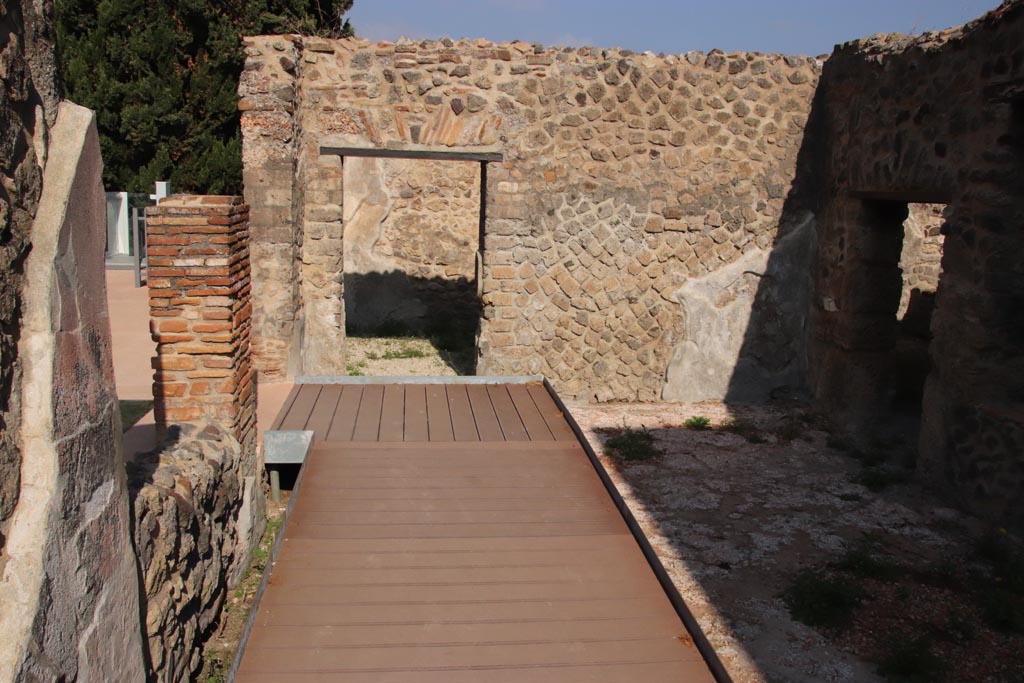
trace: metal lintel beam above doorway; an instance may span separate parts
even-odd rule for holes
[[[454,161],[499,162],[503,161],[503,154],[499,152],[471,151],[456,151],[413,149],[373,148],[321,146],[320,151],[320,156],[362,157]]]

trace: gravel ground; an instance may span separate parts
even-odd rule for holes
[[[925,578],[912,577],[893,582],[861,581],[870,596],[843,630],[815,629],[793,620],[781,595],[801,569],[830,567],[866,536],[883,539],[886,551],[908,568],[933,567],[935,573],[964,577],[963,586],[973,585],[974,551],[985,527],[976,520],[941,504],[910,481],[894,483],[875,493],[858,482],[864,464],[843,450],[797,405],[735,409],[719,403],[686,404],[570,404],[569,409],[584,430],[690,608],[736,683],[879,682],[878,662],[886,656],[887,639],[938,632],[936,649],[948,657],[945,673],[889,680],[1024,681],[1024,637],[997,633],[975,622],[965,643],[941,641],[943,623],[932,629],[938,610],[931,600],[970,602],[973,588],[936,593]],[[604,441],[624,428],[647,428],[663,454],[643,461],[626,461],[605,453]],[[710,428],[698,431],[681,426],[691,415],[710,418]],[[743,430],[721,428],[735,418],[742,422]],[[964,612],[979,622],[978,611],[967,605]],[[927,662],[912,660],[909,667],[927,668]],[[883,630],[894,619],[903,626]]]
[[[382,376],[454,376],[462,373],[457,370],[466,361],[461,356],[438,350],[430,340],[411,337],[357,337],[349,336],[346,341],[347,370],[349,375]]]

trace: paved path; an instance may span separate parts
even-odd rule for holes
[[[298,385],[284,405],[276,427],[316,431],[315,444],[307,460],[271,574],[243,649],[236,682],[488,681],[712,681],[711,674],[585,452],[543,384]]]

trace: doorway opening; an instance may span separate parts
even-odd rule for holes
[[[428,155],[396,158],[366,154],[343,155],[343,223],[344,295],[347,347],[347,370],[350,375],[434,376],[475,374],[482,305],[478,288],[483,239],[486,174],[486,161],[478,158],[438,158]]]
[[[935,203],[908,203],[907,216],[902,225],[902,244],[899,265],[901,276],[900,300],[895,313],[897,332],[893,356],[893,376],[892,407],[896,412],[915,415],[919,417],[926,378],[931,369],[929,350],[932,337],[931,322],[940,277],[943,241],[942,228],[945,218],[947,205]]]

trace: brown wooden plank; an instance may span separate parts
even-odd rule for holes
[[[479,683],[483,674],[487,683],[523,683],[524,679],[532,683],[571,683],[576,680],[592,683],[619,683],[626,681],[698,683],[713,680],[702,671],[703,663],[690,661],[668,661],[664,662],[635,662],[570,666],[490,667],[485,670],[469,668],[465,669],[444,668],[435,670],[392,670],[385,672],[359,673],[347,673],[342,677],[336,672],[307,671],[303,672],[255,671],[243,669],[235,679],[235,683],[278,683],[285,679],[291,683],[411,683]]]
[[[411,385],[405,386],[405,420],[404,441],[409,442],[427,442],[429,438],[425,385]]]
[[[558,551],[573,551],[590,552],[598,550],[621,553],[632,552],[635,543],[630,536],[623,534],[619,539],[597,540],[580,537],[568,537],[562,540],[541,538],[469,539],[454,539],[442,542],[412,539],[399,542],[390,540],[354,542],[318,542],[289,539],[286,527],[284,543],[297,552],[319,551],[326,553],[347,552],[375,556],[394,553],[486,553],[503,552],[508,553],[521,552],[528,553]]]
[[[541,549],[532,551],[522,548],[507,550],[420,551],[364,553],[348,551],[323,552],[320,547],[310,548],[307,541],[305,546],[299,544],[301,539],[289,539],[289,555],[296,563],[328,569],[370,569],[386,567],[390,569],[437,569],[457,567],[470,568],[524,567],[551,567],[579,565],[586,566],[629,561],[633,560],[634,554],[620,551],[620,544],[606,543],[585,550]]]
[[[295,511],[297,524],[322,525],[434,525],[471,526],[481,524],[520,524],[525,526],[569,522],[598,522],[605,521],[612,525],[616,520],[614,508],[591,507],[579,509],[501,511],[454,511],[446,510],[388,511],[303,509]]]
[[[521,623],[497,623],[443,624],[400,624],[340,626],[326,628],[314,626],[268,625],[251,644],[255,647],[282,648],[332,648],[343,642],[345,647],[373,647],[396,642],[411,646],[435,646],[441,643],[464,645],[483,642],[516,644],[522,642],[526,636]],[[650,617],[622,617],[611,622],[603,620],[566,620],[536,623],[531,626],[531,638],[548,643],[608,640],[612,628],[615,637],[625,640],[643,640],[650,636]]]
[[[381,414],[384,392],[384,385],[368,385],[363,387],[362,395],[353,435],[353,441],[377,441],[379,436]]]
[[[384,392],[380,425],[379,442],[402,442],[404,437],[405,386],[397,384],[391,384],[384,387]]]
[[[473,413],[480,440],[486,442],[501,442],[505,439],[485,385],[468,385],[466,389]]]
[[[537,408],[525,385],[507,385],[507,390],[524,425],[531,441],[553,441],[554,438],[543,417]]]
[[[333,384],[323,386],[307,422],[306,429],[315,432],[315,440],[325,440],[329,431],[333,417],[342,394],[342,386]]]
[[[528,499],[513,497],[502,499],[468,499],[461,497],[401,498],[366,499],[353,499],[347,497],[330,500],[317,500],[309,505],[308,509],[338,511],[389,511],[394,512],[407,511],[473,511],[568,510],[576,510],[603,507],[603,503],[586,496],[552,498]]]
[[[595,565],[486,567],[401,568],[377,567],[370,570],[363,568],[350,569],[325,566],[320,563],[300,565],[296,562],[289,562],[275,569],[275,579],[290,586],[322,586],[326,585],[345,586],[420,586],[429,588],[448,585],[454,586],[527,584],[540,582],[574,584],[596,581],[628,581],[636,575],[634,567],[609,562]],[[314,562],[318,557],[311,555],[295,558]]]
[[[522,681],[533,680],[528,671],[533,667],[632,663],[637,664],[674,661],[693,662],[696,650],[681,643],[676,634],[633,640],[619,640],[613,633],[598,641],[563,643],[538,642],[528,639],[523,642],[498,644],[482,643],[459,645],[438,644],[432,647],[404,647],[397,651],[394,642],[375,647],[291,648],[286,658],[275,648],[254,648],[245,664],[247,670],[287,673],[294,672],[380,673],[398,670],[426,670],[475,668],[480,675],[481,669],[519,667]],[[708,677],[681,679],[687,682],[714,680]],[[525,625],[524,636],[528,635],[530,625]],[[573,681],[567,676],[561,680]],[[280,680],[291,680],[290,676]]]
[[[480,441],[479,435],[465,385],[454,384],[446,386],[446,391],[453,428],[454,440],[462,442],[473,442]]]
[[[653,598],[649,585],[636,586],[620,578],[604,581],[571,582],[537,581],[502,585],[500,595],[496,595],[493,584],[449,584],[426,587],[422,585],[316,585],[295,586],[286,592],[265,593],[266,606],[260,617],[261,623],[341,625],[423,621],[428,619],[468,622],[491,620],[515,620],[549,621],[561,618],[586,619],[610,619],[621,616],[673,614],[670,606],[666,608]],[[303,613],[309,605],[330,605],[337,608],[334,614],[317,617]],[[348,538],[343,541],[315,539],[321,543],[359,542]],[[496,540],[492,539],[423,539],[433,542],[456,540]],[[602,540],[616,537],[592,536],[587,538]],[[558,537],[540,538],[557,541]],[[640,604],[651,605],[640,610]]]
[[[241,657],[237,681],[490,681],[712,681],[710,673],[579,442],[529,441],[539,434],[555,435],[560,415],[528,387],[423,388],[422,394],[405,386],[401,406],[395,388],[369,385],[353,395],[343,388],[333,416],[346,418],[360,443],[321,442],[309,453],[302,485],[285,525],[270,581],[256,609],[254,626]],[[481,438],[488,427],[515,441],[377,443],[399,432],[410,439],[406,416],[417,414],[417,395],[423,395],[421,428],[427,437],[468,435],[470,414]],[[327,434],[345,431],[336,418]],[[317,424],[327,410],[315,408]]]
[[[301,386],[299,385],[293,385],[274,420],[269,430],[279,430],[281,424],[286,416],[299,393]]]
[[[454,436],[449,406],[444,385],[426,385],[426,394],[429,437],[430,442],[449,442],[454,441]]]
[[[506,385],[487,385],[487,390],[506,441],[529,441],[529,435],[517,411],[509,393]]]
[[[351,441],[355,426],[362,394],[362,386],[346,385],[343,389],[342,395],[337,405],[327,437],[327,441]]]
[[[543,384],[535,383],[530,383],[527,388],[538,410],[545,420],[552,434],[556,441],[577,442],[576,436],[563,414]]]
[[[282,430],[305,430],[311,413],[322,388],[322,385],[314,384],[305,384],[300,387],[299,392],[288,413],[282,422],[280,428]]]

